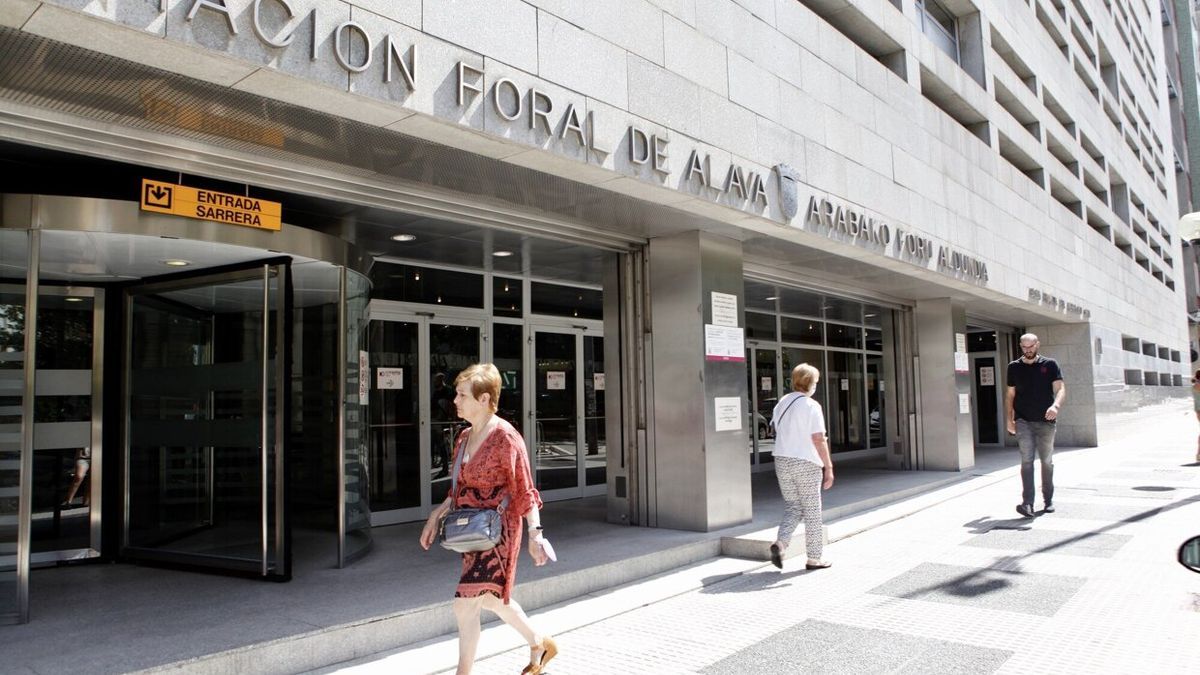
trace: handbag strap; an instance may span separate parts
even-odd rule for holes
[[[788,411],[792,405],[800,399],[806,396],[803,394],[799,394],[793,398],[780,414],[778,420],[781,421]],[[773,419],[771,422],[771,426],[778,428],[777,421]]]
[[[452,485],[451,490],[452,508],[457,508],[457,484],[459,471],[462,463],[469,434],[464,434],[457,453],[455,459],[452,475]],[[509,496],[506,496],[498,506],[497,512],[503,514],[507,508],[509,501]]]

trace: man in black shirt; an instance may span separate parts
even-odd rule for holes
[[[1022,357],[1009,363],[1007,371],[1006,410],[1006,430],[1017,437],[1021,455],[1022,501],[1015,509],[1024,517],[1034,517],[1034,451],[1041,462],[1041,479],[1045,513],[1053,513],[1053,447],[1058,413],[1066,394],[1061,371],[1056,360],[1038,355],[1039,341],[1036,335],[1028,333],[1021,336],[1019,340]]]

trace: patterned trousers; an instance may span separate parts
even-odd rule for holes
[[[785,504],[785,510],[776,539],[788,545],[794,532],[802,519],[805,525],[805,540],[808,559],[815,561],[821,560],[823,549],[823,531],[821,486],[823,478],[823,468],[809,461],[797,458],[778,456],[774,458],[776,474]]]

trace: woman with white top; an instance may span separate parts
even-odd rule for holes
[[[779,400],[773,411],[772,418],[776,434],[774,453],[775,469],[786,508],[775,541],[770,548],[772,563],[782,570],[783,555],[798,524],[803,520],[807,553],[806,570],[827,569],[831,564],[823,560],[823,529],[821,489],[829,489],[834,483],[833,467],[825,435],[826,429],[821,405],[811,398],[819,379],[819,370],[804,362],[793,369],[791,375],[793,392]]]

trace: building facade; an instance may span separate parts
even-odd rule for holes
[[[353,0],[3,0],[0,4],[0,158],[6,166],[0,235],[0,613],[24,620],[32,567],[98,558],[182,564],[269,578],[289,578],[293,555],[344,565],[369,552],[372,527],[424,518],[446,493],[455,420],[445,392],[463,365],[494,360],[506,380],[500,412],[524,433],[539,486],[547,500],[605,495],[610,522],[711,531],[750,519],[750,472],[771,467],[771,410],[797,363],[818,364],[834,458],[876,458],[897,469],[967,470],[978,446],[1003,445],[1003,373],[1018,335],[1031,330],[1064,368],[1070,400],[1059,421],[1060,445],[1097,444],[1097,418],[1181,395],[1187,349],[1170,99],[1161,5],[1140,0],[619,0],[614,2]]]

